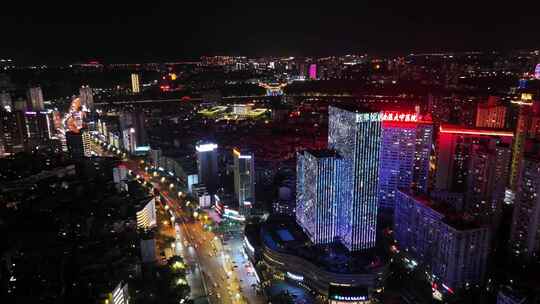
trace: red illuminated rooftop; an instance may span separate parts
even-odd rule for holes
[[[446,124],[440,126],[440,133],[456,134],[469,135],[492,136],[513,137],[514,135],[512,131],[503,130],[497,129],[490,129],[472,128],[468,128],[463,126],[459,126],[455,125]]]

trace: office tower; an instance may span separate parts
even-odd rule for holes
[[[43,111],[44,109],[44,102],[41,87],[37,86],[39,87],[32,87],[28,89],[27,94],[28,105],[31,111]]]
[[[128,287],[128,283],[120,282],[113,291],[112,294],[112,304],[129,304],[130,300],[129,292]],[[109,302],[107,299],[107,303]]]
[[[379,206],[387,211],[392,212],[395,201],[395,194],[398,189],[409,189],[413,186],[415,190],[426,191],[429,172],[429,160],[432,142],[433,130],[432,124],[416,122],[404,122],[384,121],[382,125],[381,153],[380,157],[379,180]]]
[[[121,131],[122,136],[123,148],[132,153],[139,147],[143,147],[148,146],[148,139],[145,124],[145,117],[144,113],[140,112],[122,112],[119,117],[119,127]]]
[[[470,163],[470,167],[467,184],[466,203],[463,209],[476,216],[482,217],[489,221],[494,220],[493,215],[500,215],[505,196],[505,192],[510,175],[511,149],[511,145],[498,144],[488,145],[484,142],[479,141],[473,144],[471,154]]]
[[[68,149],[68,152],[73,159],[80,159],[86,157],[90,157],[91,155],[90,140],[91,142],[90,135],[84,129],[79,132],[67,131],[65,135],[66,137],[66,141]]]
[[[198,181],[206,186],[209,193],[211,194],[215,194],[218,186],[218,145],[214,143],[205,143],[201,142],[196,145],[197,157],[198,175],[199,173]]]
[[[436,154],[437,158],[435,180],[435,189],[448,191],[465,193],[467,189],[467,178],[469,171],[471,152],[472,147],[475,142],[482,141],[488,146],[492,146],[496,144],[505,144],[510,145],[514,136],[513,132],[496,130],[472,128],[467,128],[451,125],[441,125],[437,142]]]
[[[339,207],[341,208],[340,214],[339,233],[342,243],[351,251],[371,248],[375,246],[376,238],[376,227],[379,189],[378,188],[378,176],[381,135],[381,123],[382,117],[381,113],[362,110],[355,107],[341,106],[329,106],[329,131],[328,140],[329,148],[335,150],[343,160],[343,169],[340,177],[342,185],[342,190]]]
[[[248,215],[250,210],[255,202],[255,182],[254,155],[250,152],[236,148],[233,149],[234,167],[234,177],[235,195],[239,205],[239,210],[241,215]]]
[[[317,65],[315,64],[311,64],[309,67],[309,78],[312,80],[316,80],[317,78]]]
[[[338,235],[339,215],[339,209],[341,191],[340,186],[340,180],[342,172],[342,159],[332,150],[310,150],[297,153],[297,189],[296,220],[314,244],[333,242]]]
[[[8,92],[0,92],[0,110],[3,109],[8,109],[9,107],[10,111],[13,107],[13,106],[10,93]]]
[[[132,91],[134,93],[140,93],[140,86],[139,75],[135,73],[133,73],[132,75],[131,73],[131,77]]]
[[[128,191],[127,185],[126,181],[128,180],[128,169],[124,166],[120,166],[113,168],[113,181],[118,191]]]
[[[525,148],[527,140],[531,138],[540,139],[540,102],[534,102],[523,95],[521,99],[513,102],[518,108],[518,118],[515,131],[515,136],[512,149],[512,156],[511,173],[509,190],[514,192],[517,190],[522,160],[525,153]]]
[[[490,233],[488,228],[482,227],[471,221],[463,214],[450,212],[446,206],[437,203],[424,196],[419,196],[407,191],[397,191],[394,219],[394,235],[400,250],[419,264],[424,264],[426,268],[430,270],[433,279],[436,285],[445,287],[446,291],[451,291],[481,284],[484,279],[489,248]]]
[[[0,109],[0,139],[4,147],[4,153],[11,154],[24,151],[24,147],[27,137],[25,122],[23,112],[19,111],[8,111]]]
[[[507,108],[499,102],[499,98],[490,95],[486,103],[478,103],[476,113],[476,121],[475,126],[478,128],[493,128],[500,129],[505,127],[506,120],[506,116]]]
[[[155,202],[155,198],[153,198],[139,211],[137,211],[136,215],[137,223],[137,227],[140,229],[150,229],[156,226],[157,221],[156,212]]]
[[[79,96],[81,103],[81,105],[84,111],[90,111],[90,112],[94,110],[94,102],[92,88],[91,89],[88,85],[86,86],[82,86],[79,90]]]
[[[523,161],[520,177],[518,183],[513,215],[510,241],[511,251],[516,256],[531,259],[538,257],[540,250],[540,196],[537,194],[540,193],[540,161],[534,158],[526,157]]]
[[[27,135],[27,142],[30,148],[37,146],[46,142],[51,139],[55,136],[54,124],[52,112],[40,112],[28,111],[24,113],[25,124]]]

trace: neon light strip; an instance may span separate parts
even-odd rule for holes
[[[495,136],[499,136],[512,137],[515,135],[511,132],[506,131],[493,131],[485,130],[463,129],[459,129],[461,128],[453,129],[443,129],[443,126],[440,126],[440,132],[442,133],[455,134],[463,134],[476,135]]]

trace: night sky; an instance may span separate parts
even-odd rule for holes
[[[294,56],[313,56],[367,52],[385,54],[449,50],[470,50],[540,48],[540,18],[535,1],[462,1],[433,1],[429,2],[405,1],[355,1],[363,4],[351,4],[344,1],[323,1],[336,4],[323,6],[316,2],[278,1],[224,2],[172,0],[168,1],[79,1],[85,5],[57,3],[49,1],[15,4],[2,3],[0,10],[0,57],[11,57],[19,61],[37,63],[63,63],[96,59],[105,62],[132,62],[193,59],[201,55]]]

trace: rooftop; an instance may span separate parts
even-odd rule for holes
[[[491,136],[514,137],[514,135],[512,131],[505,130],[501,129],[491,129],[473,128],[462,126],[448,124],[440,125],[440,133],[467,135]]]
[[[261,238],[264,245],[276,251],[283,253],[297,256],[323,268],[327,271],[335,273],[350,274],[372,273],[381,267],[385,265],[388,258],[388,254],[381,242],[377,242],[379,246],[370,250],[358,252],[350,252],[339,242],[321,245],[316,245],[312,244],[307,236],[293,218],[287,217],[283,217],[271,216],[267,221],[262,224],[261,234]]]
[[[376,110],[371,109],[359,104],[349,103],[337,103],[339,104],[334,103],[329,106],[332,107],[355,113],[375,113],[380,111]]]

